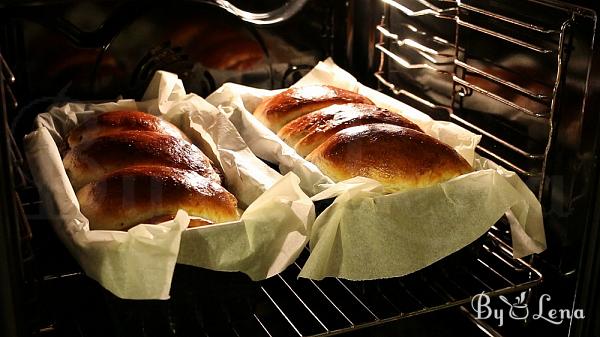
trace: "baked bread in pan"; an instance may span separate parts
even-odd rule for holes
[[[362,176],[374,179],[382,183],[388,190],[396,191],[429,186],[472,171],[471,167],[454,149],[430,136],[415,130],[395,125],[378,123],[351,127],[338,132],[329,138],[305,158],[317,165],[321,171],[335,181],[340,181],[357,176]]]
[[[238,220],[237,202],[235,197],[217,183],[195,172],[170,167],[158,166],[136,166],[122,169],[111,173],[98,180],[84,186],[77,193],[81,211],[90,220],[90,230],[126,230],[147,220],[161,222],[160,217],[174,214],[180,209],[187,211],[189,215],[196,216],[211,222],[217,223]]]
[[[139,111],[112,111],[103,113],[92,117],[75,128],[71,131],[68,137],[68,143],[71,149],[81,142],[89,141],[94,138],[124,131],[147,131],[163,133],[189,141],[188,137],[180,131],[177,127],[161,118]]]
[[[70,150],[63,159],[64,166],[75,190],[88,183],[99,179],[109,173],[122,168],[139,165],[156,165],[189,170],[197,173],[217,183],[221,183],[221,178],[204,153],[194,145],[180,138],[165,134],[155,132],[133,131],[124,131],[97,137],[79,144]]]
[[[288,89],[272,97],[266,99],[258,105],[254,112],[254,114],[263,124],[276,133],[286,124],[296,118],[308,113],[334,104],[353,103],[357,103],[374,104],[369,99],[359,94],[343,89],[325,85],[314,85]]]
[[[417,125],[400,115],[391,111],[368,104],[354,103],[346,104],[334,105],[312,112],[297,118],[287,124],[279,131],[278,136],[292,147],[294,147],[297,153],[304,157],[314,150],[318,146],[339,131],[354,126],[377,123],[383,123],[401,126],[416,130],[422,132],[422,131]]]

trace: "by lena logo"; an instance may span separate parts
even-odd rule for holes
[[[499,296],[500,300],[508,306],[508,318],[515,320],[524,320],[530,317],[534,320],[544,320],[555,325],[561,325],[565,320],[576,319],[585,319],[583,309],[545,309],[544,305],[551,300],[551,296],[547,294],[541,295],[538,303],[537,312],[530,311],[526,298],[526,292],[521,292],[512,303],[506,296]],[[471,301],[471,306],[475,313],[477,319],[486,319],[493,318],[498,320],[499,326],[503,326],[506,311],[505,308],[493,308],[490,306],[491,298],[486,294],[482,293],[473,297]]]

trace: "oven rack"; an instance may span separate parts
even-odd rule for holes
[[[468,307],[473,296],[483,293],[493,296],[526,290],[542,283],[542,275],[527,261],[512,258],[509,225],[503,218],[482,237],[464,249],[422,270],[403,277],[369,281],[354,281],[332,278],[316,281],[298,278],[298,274],[309,253],[306,249],[293,265],[280,274],[261,282],[252,282],[244,274],[215,272],[180,265],[176,267],[170,301],[134,301],[118,299],[85,276],[52,231],[35,188],[22,189],[23,208],[31,220],[38,240],[36,254],[38,264],[43,267],[37,286],[42,317],[51,318],[39,323],[36,333],[40,336],[70,335],[85,337],[111,334],[135,336],[330,336],[384,324],[414,316],[463,305]]]
[[[379,37],[374,47],[379,57],[379,66],[374,74],[381,88],[402,97],[408,97],[410,105],[415,103],[443,116],[483,137],[477,149],[483,155],[533,181],[540,198],[544,187],[547,157],[554,140],[555,128],[555,112],[558,106],[569,49],[570,28],[578,17],[591,15],[579,8],[532,0],[525,1],[521,6],[532,6],[543,12],[551,12],[556,21],[540,23],[517,18],[513,12],[484,8],[489,5],[467,1],[443,0],[382,0],[384,12],[381,22],[375,27]],[[486,39],[491,48],[497,48],[493,41],[521,50],[523,54],[531,55],[531,59],[548,62],[554,70],[547,81],[537,80],[488,58],[474,53],[467,37],[473,32]],[[522,130],[522,125],[501,119],[492,115],[479,113],[464,106],[475,95],[494,102],[524,119],[539,119],[531,123],[543,123],[548,134],[542,139],[534,139]],[[426,19],[428,25],[437,22],[452,23],[455,30],[452,42],[438,36],[429,29],[422,29]],[[407,77],[414,77],[417,71],[429,73],[428,77],[447,84],[445,91],[432,96],[432,88]],[[395,73],[405,72],[410,75],[394,79]],[[393,21],[399,16],[404,19]]]
[[[306,252],[298,261],[282,274],[263,282],[261,290],[273,304],[283,319],[288,322],[296,336],[330,336],[395,321],[413,316],[461,305],[469,304],[473,296],[480,293],[486,293],[491,296],[526,290],[540,283],[542,279],[542,275],[522,260],[514,260],[509,255],[511,250],[491,230],[483,241],[448,259],[416,273],[399,278],[361,282],[336,279],[320,281],[298,280],[297,275],[306,257]],[[295,298],[306,310],[305,318],[297,316],[294,309],[279,305],[273,299],[282,289],[287,298],[285,302],[290,303]],[[305,324],[312,315],[313,323],[309,328]],[[274,336],[265,325],[265,331],[269,336]],[[320,301],[310,298],[322,296]],[[330,310],[334,315],[323,315]],[[356,312],[356,308],[362,308],[362,313]]]

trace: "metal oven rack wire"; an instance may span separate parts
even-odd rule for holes
[[[261,290],[277,309],[280,315],[279,319],[287,321],[294,333],[289,335],[308,336],[326,336],[339,334],[357,329],[390,322],[420,314],[469,303],[472,297],[478,293],[488,293],[493,296],[527,289],[540,283],[543,277],[525,261],[512,259],[509,248],[491,232],[484,243],[478,242],[484,248],[468,259],[466,264],[459,264],[449,261],[444,261],[417,273],[401,278],[363,282],[358,282],[336,279],[317,281],[297,280],[297,274],[303,261],[304,256],[288,270],[274,278],[263,282]],[[277,295],[288,305],[280,306],[274,299]],[[304,315],[299,315],[296,310],[304,308]],[[267,326],[263,325],[266,333],[273,335]],[[289,303],[297,302],[297,308],[290,307]],[[263,319],[272,323],[276,318]],[[474,252],[461,252],[469,255]],[[334,314],[323,315],[328,311]]]

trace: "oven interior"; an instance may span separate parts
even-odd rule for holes
[[[252,336],[388,335],[402,330],[406,335],[449,335],[454,327],[464,335],[482,336],[521,335],[588,335],[594,318],[557,327],[537,321],[508,322],[500,328],[494,319],[476,320],[470,307],[471,297],[484,292],[495,298],[503,294],[524,292],[533,304],[542,293],[551,293],[557,308],[576,305],[591,308],[597,304],[598,247],[592,238],[598,237],[597,174],[599,120],[593,107],[598,105],[594,47],[597,15],[590,7],[547,1],[529,0],[516,3],[506,0],[469,1],[441,0],[379,0],[375,1],[269,1],[256,4],[201,1],[168,3],[116,2],[30,2],[0,8],[1,95],[5,131],[2,138],[3,229],[0,239],[3,278],[2,315],[8,323],[6,336]],[[223,273],[177,265],[169,301],[134,301],[117,298],[86,277],[53,233],[48,221],[53,215],[48,205],[42,205],[23,158],[21,141],[36,115],[51,105],[77,100],[107,100],[119,97],[139,98],[156,69],[176,72],[190,91],[206,96],[228,80],[273,90],[291,85],[319,61],[330,56],[360,80],[439,119],[451,121],[483,136],[478,152],[518,174],[542,201],[549,250],[527,259],[513,259],[509,226],[503,218],[485,235],[462,250],[418,272],[405,277],[361,282],[336,279],[317,281],[296,278],[308,251],[283,273],[261,282],[252,282],[241,273]]]

